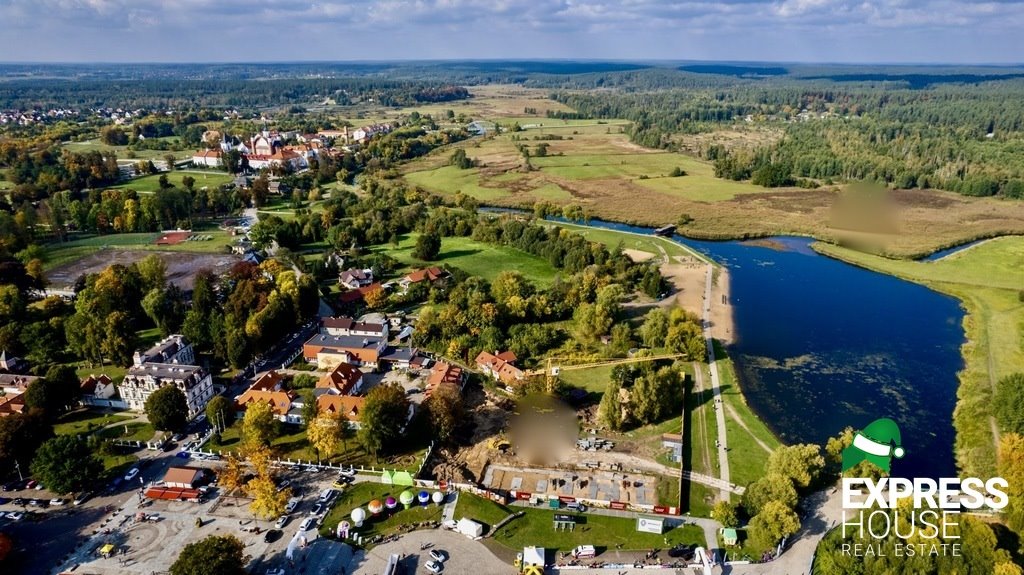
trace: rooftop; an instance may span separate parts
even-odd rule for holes
[[[128,369],[128,376],[143,377],[148,376],[157,377],[162,379],[181,380],[186,379],[203,371],[201,367],[190,365],[148,362],[141,365],[133,366]]]

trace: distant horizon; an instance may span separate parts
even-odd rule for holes
[[[409,58],[313,60],[294,59],[286,60],[223,60],[219,61],[157,60],[0,60],[0,66],[26,65],[39,66],[138,65],[194,65],[198,66],[215,65],[277,65],[300,64],[349,65],[370,64],[436,64],[469,62],[474,63],[543,63],[552,62],[583,63],[615,63],[648,65],[654,67],[667,65],[712,63],[719,64],[823,66],[961,67],[1024,67],[1024,60],[1011,62],[981,61],[840,61],[818,60],[757,60],[735,59],[614,58],[564,57],[542,58],[516,57],[496,57],[492,58]]]
[[[914,65],[1016,65],[1024,61],[1020,30],[1024,30],[1024,0],[728,0],[712,2],[689,0],[635,0],[619,3],[602,0],[321,0],[307,4],[273,0],[7,0],[0,4],[0,41],[10,62],[67,64],[76,63],[206,63],[332,61],[459,60],[468,55],[478,59],[536,59],[746,61]]]

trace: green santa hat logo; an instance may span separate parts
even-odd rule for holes
[[[855,435],[852,445],[844,449],[842,453],[842,470],[845,472],[862,461],[866,460],[871,462],[888,473],[892,457],[901,458],[905,455],[905,451],[901,444],[901,435],[897,423],[890,418],[882,418],[874,421]]]

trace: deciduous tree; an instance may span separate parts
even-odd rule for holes
[[[210,536],[195,543],[188,544],[183,548],[176,561],[170,566],[170,575],[245,575],[244,546],[241,541],[231,535],[225,536]]]
[[[797,532],[800,527],[799,518],[795,512],[778,501],[768,501],[756,516],[751,519],[749,527],[752,542],[759,547],[767,549],[777,544],[783,537],[787,537]]]
[[[188,410],[187,401],[184,393],[174,385],[164,385],[149,396],[144,405],[144,410],[154,428],[165,431],[177,431],[184,427],[188,419]]]
[[[778,447],[769,457],[765,470],[767,474],[778,474],[790,478],[798,489],[806,488],[818,479],[824,467],[824,459],[821,454],[821,449],[818,445],[810,444],[796,444],[796,445]]]
[[[443,442],[448,441],[457,426],[463,417],[464,410],[461,392],[456,385],[441,384],[432,391],[430,397],[423,403],[429,415],[431,426],[436,437]]]
[[[76,436],[68,435],[61,435],[48,440],[40,446],[31,463],[31,472],[51,491],[60,494],[81,490],[103,471],[102,462],[93,454],[85,440]]]
[[[264,519],[273,519],[284,514],[288,499],[291,497],[291,488],[278,490],[272,478],[266,475],[259,475],[248,482],[245,489],[252,501],[250,508],[253,514]]]
[[[377,385],[367,394],[360,420],[360,428],[358,432],[358,439],[367,451],[375,456],[392,442],[401,436],[401,431],[404,427],[408,411],[408,400],[402,387],[396,384]]]
[[[242,424],[242,443],[248,449],[259,446],[268,447],[278,435],[279,423],[275,416],[273,408],[269,402],[261,401],[253,401],[246,405],[246,409]]]

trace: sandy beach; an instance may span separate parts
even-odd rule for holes
[[[683,256],[673,257],[673,263],[663,263],[659,269],[668,282],[674,287],[675,294],[660,304],[669,307],[677,305],[699,316],[702,308],[708,264],[696,258]],[[729,282],[728,269],[717,266],[712,289],[711,321],[713,337],[727,343],[732,341],[734,330],[732,304],[729,294]]]

